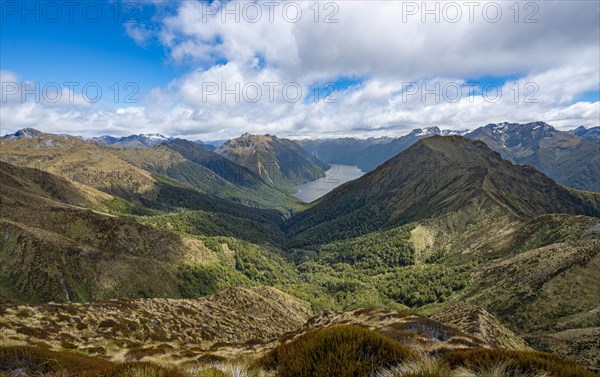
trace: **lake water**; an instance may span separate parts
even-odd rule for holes
[[[293,187],[297,192],[293,194],[293,196],[305,202],[309,203],[323,196],[342,184],[360,177],[364,174],[358,167],[346,165],[330,164],[331,168],[326,172],[326,176],[317,180]]]

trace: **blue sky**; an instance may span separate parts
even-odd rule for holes
[[[313,2],[294,2],[304,13],[297,23],[282,17],[283,1],[275,10],[274,23],[263,17],[257,22],[234,22],[221,18],[224,5],[242,10],[253,1],[231,2],[207,12],[206,3],[194,0],[175,2],[86,0],[74,7],[71,21],[67,3],[48,1],[2,1],[0,68],[3,82],[78,83],[98,82],[103,91],[101,103],[58,104],[21,102],[15,94],[0,114],[4,133],[28,126],[85,135],[159,132],[175,136],[222,139],[244,132],[269,133],[292,137],[361,136],[399,135],[418,127],[435,126],[458,129],[471,128],[493,122],[543,120],[561,128],[598,125],[600,114],[599,3],[584,1],[541,3],[536,24],[516,23],[507,7],[502,20],[492,23],[482,18],[471,21],[423,23],[418,14],[404,23],[401,2],[335,2],[335,23],[324,22],[326,1],[317,17],[310,8]],[[424,84],[423,88],[496,84],[504,90],[502,100],[492,103],[483,98],[433,101],[418,94],[403,97],[402,88],[409,82]],[[138,103],[113,102],[112,84],[119,83],[122,97],[129,92],[122,87],[130,81],[139,86]],[[241,88],[242,100],[234,96],[206,95],[206,83],[219,88]],[[291,82],[302,86],[300,101],[291,101],[280,92]],[[263,91],[259,101],[247,101],[243,91],[249,86]],[[536,84],[535,103],[522,102],[530,81]],[[266,83],[276,82],[275,100],[268,100]],[[519,84],[519,101],[511,100],[513,84]],[[327,84],[334,83],[336,102],[324,102],[333,89]],[[264,13],[267,9],[261,1],[256,3]],[[57,3],[62,13],[59,18],[55,12]],[[314,102],[316,81],[319,98]]]
[[[73,8],[73,23],[68,16],[68,8],[61,8],[62,17],[56,17],[55,8],[44,8],[44,2],[38,3],[39,9],[37,16],[26,12],[27,9],[36,10],[30,2],[17,2],[17,14],[6,8],[2,24],[0,65],[1,69],[16,72],[22,79],[44,82],[98,82],[103,88],[107,88],[115,82],[124,83],[132,81],[138,84],[142,94],[155,87],[166,85],[181,68],[167,63],[164,48],[154,40],[141,48],[126,33],[124,19],[131,13],[141,21],[151,19],[154,7],[150,5],[142,6],[135,11],[125,9],[123,4],[93,1],[94,6],[84,8],[85,1],[80,6]],[[96,9],[101,9],[101,14],[97,17]],[[49,22],[56,18],[58,22]]]

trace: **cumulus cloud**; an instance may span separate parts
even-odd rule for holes
[[[219,56],[229,61],[245,62],[259,54],[283,71],[296,77],[307,75],[337,75],[446,76],[498,75],[545,69],[575,61],[597,64],[597,54],[599,4],[587,1],[559,2],[538,2],[533,9],[523,7],[512,10],[513,3],[483,2],[452,2],[459,5],[461,14],[458,18],[445,8],[445,2],[393,2],[385,1],[320,3],[317,17],[313,2],[292,3],[300,6],[302,15],[296,23],[287,21],[283,13],[293,13],[289,8],[285,12],[283,3],[273,9],[273,20],[267,16],[269,8],[262,6],[262,17],[256,22],[243,11],[249,2],[231,2],[224,5],[212,16],[206,3],[184,1],[176,14],[164,19],[162,30],[167,37],[162,40],[181,59],[188,50],[191,57],[202,58]],[[228,11],[237,8],[241,16],[237,21]],[[502,16],[497,19],[492,15],[497,6]],[[195,48],[179,48],[193,41]],[[335,7],[324,9],[326,4],[335,4]],[[329,15],[334,22],[325,22]]]
[[[582,95],[600,90],[600,53],[598,49],[600,30],[600,4],[588,1],[520,3],[504,2],[358,2],[291,2],[271,3],[242,1],[218,2],[181,1],[173,12],[157,12],[151,28],[143,24],[126,26],[127,34],[140,45],[155,37],[164,46],[172,64],[181,65],[187,72],[173,79],[169,85],[154,90],[145,97],[144,106],[115,109],[92,106],[51,107],[44,104],[11,103],[1,116],[5,129],[51,123],[52,130],[82,134],[156,132],[177,136],[219,139],[236,136],[243,132],[268,133],[296,137],[400,135],[413,128],[433,125],[456,129],[473,128],[490,122],[543,120],[562,128],[599,125],[600,102],[577,101]],[[322,90],[313,91],[315,82],[322,89],[329,82],[337,83],[337,90],[325,101]],[[358,78],[352,86],[343,85],[343,77]],[[485,91],[485,83],[495,80],[497,84]],[[406,83],[418,83],[418,90],[409,89]],[[300,99],[293,95],[297,86],[301,89]],[[461,91],[458,98],[452,94],[457,87]],[[437,92],[423,96],[423,89]],[[501,91],[496,99],[493,91]]]
[[[124,23],[124,26],[126,35],[130,37],[138,45],[142,47],[146,46],[153,37],[153,32],[148,29],[146,25],[135,22]]]

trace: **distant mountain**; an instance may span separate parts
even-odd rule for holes
[[[341,139],[329,141],[301,141],[306,150],[331,162],[355,165],[365,172],[371,171],[399,153],[405,150],[421,139],[437,135],[444,136],[459,135],[483,141],[505,158],[522,165],[530,164],[559,183],[569,187],[590,191],[600,191],[600,127],[587,129],[583,127],[567,132],[560,131],[542,121],[525,124],[510,123],[490,124],[472,131],[461,131],[441,130],[437,127],[416,129],[404,136],[385,142],[365,141],[360,142],[355,139]],[[344,149],[349,150],[346,154],[342,153]]]
[[[564,188],[531,167],[514,165],[487,147],[484,143],[457,136],[442,137],[434,136],[419,141],[404,152],[389,160],[373,172],[339,187],[316,202],[313,206],[290,219],[287,224],[288,232],[299,239],[300,244],[313,242],[319,238],[321,242],[357,236],[362,234],[427,218],[432,218],[473,206],[489,212],[494,208],[515,217],[530,217],[546,213],[563,213],[600,216],[600,195],[584,194]]]
[[[83,139],[66,135],[60,135],[45,133],[29,129],[25,129],[18,132],[11,137],[0,140],[0,160],[20,166],[26,166],[50,172],[64,178],[87,185],[104,192],[131,200],[136,200],[142,197],[149,199],[154,198],[158,190],[158,184],[151,174],[122,160],[97,144],[85,142]]]
[[[505,158],[522,165],[531,165],[560,184],[577,189],[600,192],[600,140],[589,141],[559,130],[543,122],[534,122],[525,124],[510,123],[490,124],[479,128],[467,134],[466,137],[482,141]]]
[[[354,164],[355,154],[372,145],[382,145],[388,143],[394,139],[387,137],[371,138],[366,139],[350,138],[328,139],[322,139],[308,140],[310,139],[295,140],[304,150],[321,160],[328,163],[347,164]]]
[[[205,149],[211,151],[215,151],[218,146],[218,145],[222,145],[220,144],[216,145],[212,143],[207,143],[200,140],[194,140],[193,142],[201,146]]]
[[[365,172],[372,171],[389,159],[404,151],[418,141],[424,138],[439,135],[447,136],[455,134],[463,134],[466,132],[456,131],[441,130],[437,127],[429,127],[427,128],[417,129],[413,130],[407,135],[394,139],[387,143],[374,145],[368,147],[358,152],[348,156],[348,163],[357,166]]]
[[[257,186],[260,179],[257,175],[248,168],[234,162],[213,151],[211,151],[196,143],[181,139],[177,139],[163,146],[179,153],[187,159],[201,165],[229,181],[248,187]]]
[[[580,137],[590,141],[592,141],[600,139],[600,126],[594,127],[592,127],[588,129],[583,126],[581,126],[577,128],[570,131],[568,131],[568,133],[574,136]]]
[[[193,141],[204,146],[208,148],[206,149],[215,149],[222,145],[228,141],[228,139],[219,139],[221,140],[201,141],[199,140]]]
[[[216,152],[239,164],[248,168],[255,172],[265,180],[279,187],[286,187],[311,181],[325,176],[324,172],[328,168],[327,164],[305,151],[293,141],[286,139],[282,139],[269,135],[255,135],[245,134],[238,138],[230,140],[218,148]]]
[[[13,134],[8,134],[3,136],[2,139],[5,140],[17,140],[25,138],[31,138],[39,136],[41,133],[41,131],[31,128],[25,128],[18,131]]]
[[[91,140],[113,146],[117,147],[126,148],[133,148],[152,147],[162,143],[167,142],[173,140],[173,138],[167,137],[160,134],[140,134],[138,135],[132,135],[124,137],[119,138],[110,136],[103,136],[92,138]]]
[[[36,129],[30,128],[24,128],[12,134],[7,134],[1,137],[0,140],[18,140],[35,138],[43,135],[44,133]],[[82,139],[79,137],[73,136],[66,134],[54,135],[59,136],[63,138]]]
[[[234,202],[254,207],[265,208],[276,208],[287,212],[296,205],[297,201],[283,192],[265,182],[258,175],[247,168],[239,165],[218,154],[208,150],[202,145],[187,140],[175,139],[169,143],[165,143],[149,148],[122,148],[111,151],[127,161],[143,169],[194,187],[199,190]]]
[[[185,209],[221,215],[215,218],[214,223],[226,223],[229,228],[226,235],[235,235],[238,229],[247,230],[249,221],[258,229],[262,227],[257,223],[264,223],[268,230],[263,231],[269,236],[277,233],[271,228],[273,223],[280,221],[283,214],[279,211],[251,207],[267,206],[265,196],[271,195],[276,207],[279,201],[284,213],[287,207],[282,202],[294,203],[293,199],[289,198],[273,189],[268,194],[258,189],[227,197],[232,192],[227,190],[232,186],[223,186],[221,193],[215,194],[203,187],[184,181],[182,177],[194,175],[198,179],[209,179],[216,174],[204,168],[204,172],[179,170],[181,181],[149,170],[154,162],[156,169],[180,162],[185,162],[187,158],[157,151],[145,153],[145,149],[116,149],[70,137],[41,133],[38,137],[13,140],[0,140],[0,160],[22,167],[36,168],[105,193],[121,199],[116,206],[123,212],[133,211],[137,214],[146,214],[153,211],[163,211],[168,212]],[[232,174],[235,178],[252,176],[251,172],[191,142],[186,142],[205,153],[209,153],[218,158],[223,164],[231,164],[233,168],[247,173],[238,175]],[[144,156],[148,157],[148,166],[143,166]],[[263,188],[268,186],[262,182]],[[252,196],[255,191],[258,195]]]

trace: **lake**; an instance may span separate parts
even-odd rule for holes
[[[354,166],[333,164],[328,164],[332,167],[326,171],[326,176],[317,180],[292,187],[292,188],[298,191],[292,195],[305,202],[309,203],[323,196],[342,184],[360,177],[364,174],[358,167]]]

